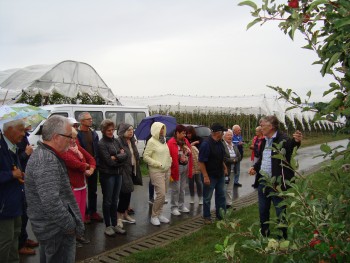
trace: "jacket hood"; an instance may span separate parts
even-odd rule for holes
[[[151,127],[151,133],[152,137],[156,139],[157,140],[159,140],[160,130],[161,130],[163,126],[164,128],[164,137],[166,134],[166,127],[163,123],[159,122],[154,122]]]
[[[132,125],[131,125],[127,123],[120,123],[118,127],[118,136],[120,137],[124,137],[125,132],[129,129]]]

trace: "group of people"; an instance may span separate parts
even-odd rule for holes
[[[90,113],[84,112],[78,116],[79,123],[73,119],[55,115],[46,120],[42,129],[42,140],[35,151],[26,141],[22,147],[26,156],[24,166],[20,158],[19,147],[25,136],[25,124],[23,120],[12,121],[4,125],[0,140],[0,257],[3,262],[19,262],[18,249],[19,237],[28,220],[22,219],[23,215],[27,215],[31,223],[33,231],[40,245],[40,262],[74,262],[76,246],[91,242],[84,235],[84,223],[97,222],[105,222],[105,235],[127,234],[122,223],[128,222],[132,224],[137,221],[130,216],[134,211],[130,206],[131,194],[134,190],[134,185],[142,185],[142,178],[140,168],[140,158],[136,145],[133,126],[123,122],[116,127],[115,123],[107,119],[101,122],[102,139],[91,127],[93,122]],[[150,180],[155,192],[150,222],[154,226],[171,222],[162,212],[166,194],[169,188],[171,198],[170,203],[172,215],[177,216],[191,211],[185,204],[185,189],[188,181],[190,193],[190,203],[194,203],[196,191],[198,196],[198,204],[203,206],[203,217],[205,225],[211,223],[211,200],[215,189],[216,219],[221,220],[233,201],[231,190],[226,185],[233,174],[233,187],[243,186],[239,183],[240,163],[243,156],[243,142],[240,126],[234,125],[230,131],[217,122],[211,125],[211,135],[205,140],[197,136],[194,128],[190,126],[177,125],[172,138],[166,141],[166,125],[155,121],[150,128],[151,137],[148,141],[142,157],[148,165]],[[278,197],[268,195],[273,189],[266,191],[262,174],[279,177],[283,175],[284,190],[286,188],[285,181],[290,180],[295,174],[273,158],[272,144],[284,141],[287,161],[289,161],[294,147],[298,147],[303,135],[297,130],[291,139],[279,132],[277,117],[267,116],[260,121],[259,133],[252,143],[255,161],[249,173],[256,176],[254,187],[258,188],[261,233],[265,236],[269,236],[269,210],[271,201],[275,205],[278,216],[283,214],[285,207],[278,207]],[[103,218],[97,211],[97,182],[99,176],[101,185]],[[24,246],[33,247],[39,245],[24,233]],[[283,237],[287,237],[286,229],[282,229]],[[117,128],[118,138],[114,137],[114,132]]]
[[[106,222],[105,235],[110,236],[127,233],[123,228],[123,222],[135,223],[135,219],[131,218],[130,197],[135,185],[143,183],[140,170],[140,160],[134,137],[132,125],[121,123],[118,127],[118,138],[114,138],[115,124],[110,120],[105,120],[101,123],[102,139],[92,128],[92,116],[87,112],[83,112],[78,117],[79,123],[74,119],[57,115],[51,116],[42,126],[42,142],[38,142],[38,146],[35,151],[28,143],[25,132],[25,122],[21,120],[12,121],[4,124],[0,140],[0,256],[1,262],[19,262],[19,254],[36,254],[31,248],[40,245],[40,262],[75,262],[75,247],[91,242],[84,237],[85,223],[96,222]],[[99,176],[103,195],[103,218],[97,211],[97,182]],[[38,242],[28,239],[26,232],[22,234],[21,225],[25,223],[24,231],[28,220],[24,218],[27,214]],[[19,247],[19,242],[24,238],[23,244]],[[22,155],[27,158],[22,162]]]

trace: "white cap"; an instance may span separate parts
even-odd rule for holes
[[[77,120],[75,118],[71,117],[67,117],[68,120],[71,126],[72,125],[73,126],[75,124],[79,124],[79,122],[77,122]]]

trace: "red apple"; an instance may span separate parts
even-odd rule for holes
[[[294,8],[298,8],[299,7],[299,3],[298,0],[290,0],[288,4],[289,7]]]

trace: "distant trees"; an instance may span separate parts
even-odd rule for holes
[[[101,96],[95,95],[91,96],[87,94],[78,94],[78,96],[74,98],[72,98],[66,97],[58,93],[55,93],[49,96],[42,96],[41,94],[37,94],[33,96],[30,95],[24,92],[23,92],[20,98],[17,102],[20,103],[26,103],[34,106],[38,106],[54,104],[88,104],[103,105],[107,103],[100,97]]]

